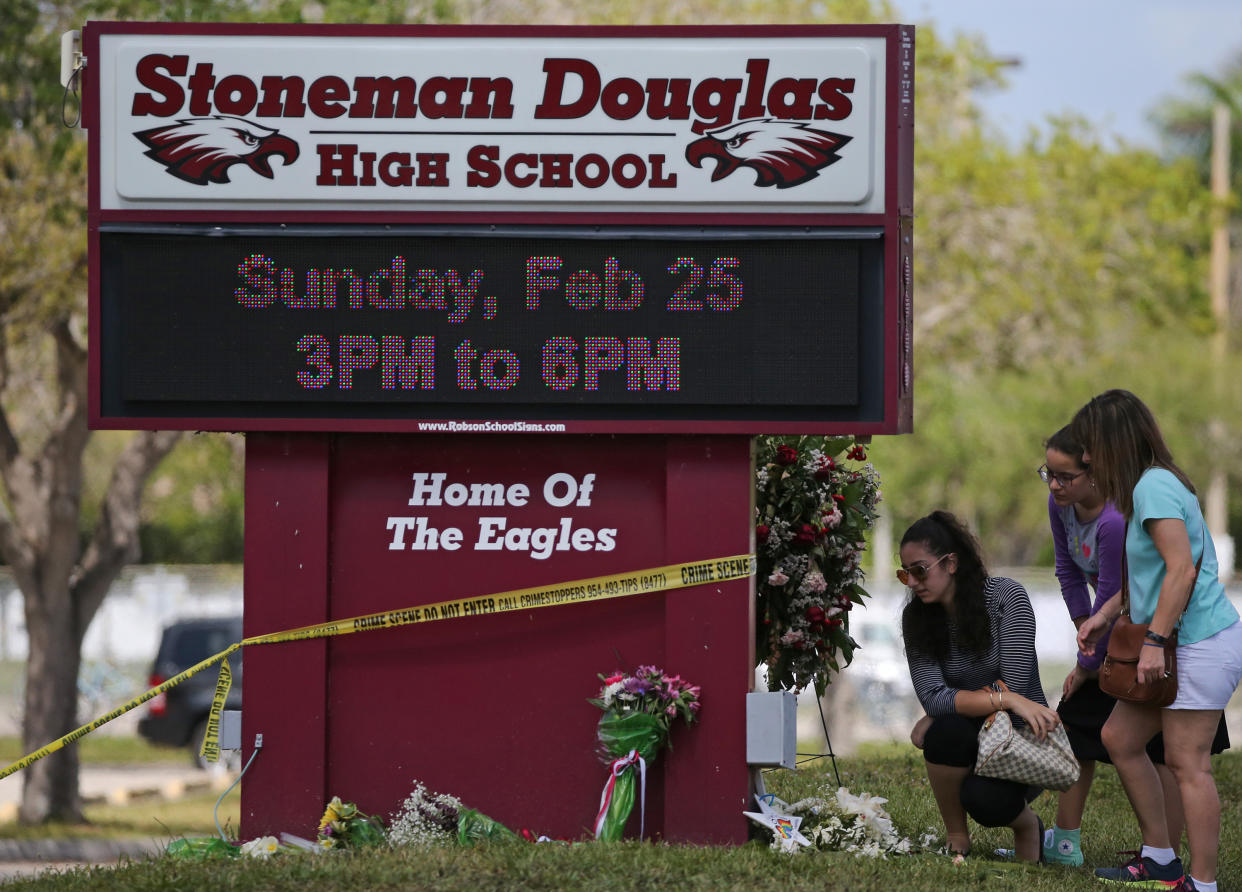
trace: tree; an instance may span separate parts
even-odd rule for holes
[[[29,752],[75,728],[76,688],[81,642],[114,577],[137,556],[139,507],[145,478],[179,439],[179,433],[146,432],[133,437],[117,457],[86,543],[80,535],[84,457],[91,435],[87,427],[87,367],[84,324],[86,268],[85,153],[82,139],[53,121],[59,116],[58,39],[66,9],[22,0],[6,0],[2,35],[4,79],[0,87],[0,242],[6,246],[0,257],[0,479],[4,497],[0,507],[0,551],[22,593],[30,643],[22,739]],[[27,768],[20,817],[25,822],[81,819],[76,747],[68,747]]]
[[[916,67],[915,276],[915,433],[910,437],[879,439],[871,454],[884,475],[885,493],[902,493],[885,504],[897,530],[933,508],[950,508],[971,522],[997,564],[1022,564],[1050,558],[1044,488],[1032,472],[1042,460],[1042,442],[1093,394],[1114,385],[1137,391],[1154,407],[1180,460],[1193,475],[1206,480],[1208,432],[1213,412],[1223,403],[1232,444],[1242,427],[1237,395],[1216,401],[1205,396],[1211,376],[1207,338],[1214,327],[1205,284],[1211,198],[1191,162],[1127,147],[1107,149],[1087,121],[1058,119],[1013,148],[971,112],[975,77],[953,71],[979,69],[953,56],[987,49],[960,44],[949,52],[931,26],[919,31]],[[1241,378],[1236,357],[1228,381]]]
[[[4,133],[0,151],[0,239],[9,247],[0,262],[0,474],[5,498],[0,510],[0,550],[22,593],[30,643],[22,739],[28,752],[76,728],[76,686],[82,640],[109,587],[123,566],[137,558],[139,506],[146,477],[179,439],[179,433],[144,432],[134,436],[116,461],[90,541],[83,547],[79,534],[84,453],[91,435],[87,428],[87,361],[82,336],[82,295],[85,290],[84,221],[79,204],[84,155],[80,141],[59,142],[48,125],[37,122]],[[25,770],[21,820],[80,819],[76,747],[65,748]],[[35,369],[51,370],[51,387],[29,377]]]
[[[92,17],[179,20],[250,20],[282,12],[291,18],[296,5],[284,2],[250,3],[245,0],[183,0],[171,3],[131,0],[50,3],[39,0],[0,0],[0,242],[6,246],[0,257],[0,509],[0,555],[11,568],[23,596],[29,643],[22,738],[28,752],[76,728],[76,687],[82,640],[118,572],[139,556],[140,509],[146,480],[182,437],[181,433],[146,431],[132,435],[114,457],[98,508],[83,505],[84,463],[92,433],[87,429],[86,274],[85,148],[81,135],[60,125],[59,35]],[[82,820],[76,746],[71,744],[25,769],[21,821]],[[353,21],[400,21],[405,3],[334,0],[332,9]],[[93,518],[93,526],[82,536],[83,519]],[[297,3],[297,21],[302,9],[323,6]]]

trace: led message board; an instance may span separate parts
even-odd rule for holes
[[[91,62],[83,115],[91,134],[91,423],[96,427],[349,430],[460,430],[883,433],[910,428],[910,197],[913,31],[905,26],[640,29],[220,26],[90,23],[84,44]]]
[[[119,359],[102,370],[105,412],[137,416],[185,413],[198,404],[226,406],[238,416],[406,418],[450,407],[460,417],[658,419],[672,413],[702,418],[746,419],[760,406],[773,420],[852,417],[869,400],[878,411],[879,388],[867,395],[864,379],[882,380],[881,284],[871,271],[879,267],[880,234],[863,230],[813,238],[794,233],[728,234],[597,232],[592,239],[537,231],[496,234],[350,231],[284,233],[192,234],[143,229],[103,232],[101,331],[104,354]]]

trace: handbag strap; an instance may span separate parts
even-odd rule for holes
[[[1130,614],[1127,551],[1125,544],[1128,535],[1128,520],[1126,520],[1123,534],[1122,563],[1122,586],[1121,590],[1122,600],[1122,614],[1129,618]],[[1195,577],[1190,587],[1190,591],[1182,611],[1182,616],[1188,608],[1197,583],[1206,549],[1206,541],[1202,526],[1201,527],[1201,554],[1195,565]],[[1181,615],[1179,615],[1175,628],[1180,627]]]

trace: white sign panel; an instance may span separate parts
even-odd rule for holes
[[[363,36],[103,33],[89,70],[99,81],[100,208],[109,209],[415,210],[647,211],[879,213],[884,210],[886,40],[881,37],[796,36],[746,37]]]

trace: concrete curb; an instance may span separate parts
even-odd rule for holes
[[[0,862],[73,862],[96,863],[111,861],[124,857],[140,859],[161,854],[165,848],[165,844],[155,839],[52,839],[30,840],[0,840]]]
[[[222,792],[233,780],[232,776],[222,774],[195,778],[172,777],[153,783],[144,780],[112,783],[105,788],[82,793],[81,798],[83,805],[96,805],[107,804],[115,806],[123,806],[130,803],[156,799],[175,800],[187,795],[208,792]],[[16,822],[20,804],[16,801],[0,801],[0,824]]]

